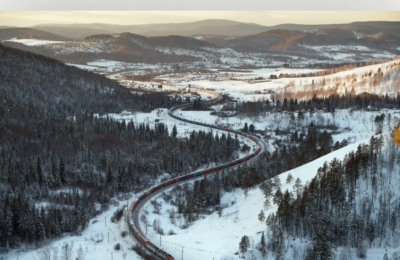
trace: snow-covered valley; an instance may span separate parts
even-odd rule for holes
[[[183,118],[209,124],[219,125],[256,134],[267,143],[266,151],[271,154],[288,150],[288,158],[294,146],[302,146],[312,131],[319,137],[328,136],[328,147],[322,147],[318,141],[313,141],[318,151],[328,148],[330,152],[302,165],[276,175],[272,182],[280,182],[279,189],[290,194],[290,203],[294,203],[300,192],[294,180],[299,180],[303,187],[308,187],[315,177],[321,175],[321,167],[335,159],[347,162],[350,153],[357,153],[361,149],[371,149],[372,158],[361,176],[356,180],[352,212],[361,214],[363,202],[370,210],[383,213],[370,213],[370,218],[377,222],[384,221],[378,232],[387,231],[385,236],[361,239],[352,242],[357,247],[332,246],[333,259],[357,259],[358,248],[365,243],[366,259],[382,259],[385,253],[394,260],[399,249],[400,226],[396,222],[400,215],[392,210],[399,206],[399,150],[392,142],[391,135],[393,128],[400,123],[400,111],[398,107],[400,86],[400,64],[398,60],[357,68],[321,76],[315,76],[324,70],[304,68],[263,68],[238,71],[214,68],[204,71],[170,73],[172,66],[163,64],[127,63],[109,60],[99,60],[85,65],[73,64],[67,65],[101,74],[118,81],[132,93],[144,95],[148,93],[168,93],[168,97],[180,102],[212,99],[219,95],[223,96],[226,103],[221,102],[209,107],[181,109],[176,112]],[[265,234],[266,245],[274,240],[271,225],[267,225],[265,220],[269,215],[278,215],[279,204],[274,202],[275,195],[269,198],[269,206],[265,207],[265,194],[258,184],[244,188],[240,181],[233,181],[228,188],[214,186],[216,179],[227,180],[227,171],[221,175],[207,177],[208,189],[219,189],[219,202],[212,206],[202,205],[197,212],[185,212],[181,209],[191,209],[187,204],[200,182],[195,181],[167,190],[144,205],[141,213],[145,220],[139,224],[150,240],[178,259],[276,259],[278,253],[269,247],[266,254],[262,254],[260,241]],[[59,239],[48,240],[36,247],[23,245],[18,249],[12,249],[0,258],[13,260],[100,259],[143,259],[137,254],[138,248],[131,248],[138,242],[129,232],[126,221],[127,213],[125,206],[133,202],[141,193],[117,191],[108,204],[95,203],[96,210],[102,210],[78,235],[70,232]],[[118,113],[93,114],[93,119],[112,120],[118,127],[145,125],[150,133],[161,125],[169,130],[176,129],[175,137],[181,140],[189,140],[194,132],[202,131],[211,132],[213,137],[225,140],[227,133],[177,120],[169,116],[167,107],[160,107],[147,113],[128,110]],[[288,234],[280,248],[283,259],[303,259],[316,243],[313,237],[295,237]],[[249,139],[238,136],[239,148],[233,154],[232,158],[240,158],[254,152],[257,147]],[[146,183],[145,190],[174,176],[170,172],[165,172]],[[335,95],[343,108],[317,107],[331,95]],[[360,104],[370,96],[364,94],[374,94],[374,102],[358,106],[342,105],[358,95]],[[24,44],[53,46],[54,42],[14,40]],[[137,80],[130,77],[150,73],[160,73],[150,80]],[[247,104],[259,104],[257,111],[238,111],[236,107],[245,107]],[[314,49],[331,53],[345,51],[342,46],[328,49],[324,47]],[[238,247],[243,236],[247,236],[249,244],[244,252]],[[371,136],[380,141],[379,148],[364,148],[371,143]],[[53,187],[50,194],[73,193],[67,188],[58,190]],[[190,171],[216,166],[216,162],[211,161]],[[43,200],[36,203],[36,207],[58,206]],[[121,219],[111,221],[116,212],[122,209]],[[241,170],[251,172],[257,162]],[[297,109],[284,108],[283,100]],[[372,192],[372,177],[376,175],[374,187],[377,191]],[[361,47],[354,51],[372,51]],[[69,150],[72,142],[70,137],[67,144]],[[83,145],[82,159],[87,151]],[[86,193],[83,189],[79,189],[79,194]],[[80,174],[86,166],[82,163]],[[103,142],[104,147],[113,144]],[[264,219],[258,219],[261,211]],[[302,76],[314,72],[313,76]],[[104,172],[95,170],[100,176]]]

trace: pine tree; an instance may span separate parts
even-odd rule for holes
[[[366,234],[367,237],[370,244],[370,248],[372,245],[372,243],[375,238],[375,226],[373,222],[374,221],[370,221],[367,227]]]
[[[248,125],[246,121],[244,128],[244,132],[248,133],[246,132],[248,132]]]
[[[35,232],[37,241],[41,241],[46,239],[46,234],[44,224],[43,214],[39,213],[38,215],[40,215],[36,218],[35,227]]]
[[[265,215],[263,211],[261,210],[258,216],[258,220],[262,223],[265,219]]]
[[[255,128],[253,124],[251,124],[249,128],[249,130],[252,134],[255,130]]]
[[[263,256],[265,256],[266,252],[266,244],[265,239],[264,232],[262,232],[261,240],[260,242],[261,246],[261,250],[260,250]]]
[[[282,199],[283,195],[280,188],[279,187],[276,191],[276,192],[273,199],[273,203],[279,206],[280,203]]]
[[[273,179],[274,188],[276,189],[280,189],[281,185],[281,181],[279,177],[280,176],[275,176]]]
[[[106,181],[107,184],[111,184],[113,180],[113,176],[110,166],[109,166],[107,170]]]
[[[12,239],[13,235],[14,235],[13,214],[12,210],[8,207],[8,206],[4,208],[3,216],[4,216],[3,224],[4,228],[3,234],[6,236],[4,237],[7,241]],[[2,224],[1,222],[0,224]]]
[[[270,208],[271,204],[269,197],[268,199],[266,199],[263,205],[266,210]]]
[[[286,183],[290,185],[294,178],[293,177],[291,173],[289,173],[286,179]]]
[[[296,193],[296,197],[298,198],[299,197],[302,190],[302,182],[300,178],[298,177],[295,182],[294,186],[293,186]]]
[[[37,174],[39,181],[40,185],[41,184],[45,181],[43,174],[41,163],[41,162],[40,158],[37,158]]]
[[[273,184],[271,180],[268,180],[260,184],[260,188],[263,193],[265,198],[268,199],[272,196]]]
[[[59,168],[59,175],[61,183],[64,184],[66,183],[66,178],[64,166],[63,158],[60,159]]]
[[[241,240],[239,244],[239,248],[242,253],[248,252],[247,251],[248,247],[250,246],[250,242],[249,237],[244,235]]]
[[[285,242],[282,229],[277,225],[276,224],[272,224],[270,227],[271,231],[272,231],[272,235],[268,242],[268,246],[271,250],[271,251],[275,253],[275,259],[277,260],[281,260],[283,253],[284,246]]]
[[[334,255],[332,251],[332,245],[327,236],[321,232],[318,232],[315,237],[313,241],[313,245],[312,250],[310,250],[307,254],[306,259],[309,260],[318,260],[322,259],[327,260],[334,259]]]
[[[61,185],[61,182],[59,172],[56,166],[56,164],[54,160],[52,160],[52,167],[51,171],[52,175],[52,186],[56,187]]]
[[[176,138],[177,134],[177,128],[175,124],[174,125],[172,131],[172,137],[175,138]]]

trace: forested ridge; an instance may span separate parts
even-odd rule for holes
[[[302,259],[351,259],[350,251],[342,250],[336,257],[333,250],[338,247],[351,248],[356,248],[356,254],[358,258],[366,258],[368,249],[373,246],[378,247],[396,247],[399,234],[400,207],[397,187],[400,156],[399,149],[390,141],[385,144],[384,137],[382,135],[375,137],[371,137],[369,144],[362,144],[358,146],[357,150],[346,155],[342,162],[336,158],[329,162],[325,162],[311,181],[303,184],[297,179],[291,192],[280,190],[280,183],[274,180],[269,180],[260,186],[264,193],[267,205],[271,199],[278,207],[276,214],[269,215],[266,220],[269,231],[269,240],[265,247],[272,251],[276,259],[282,259],[285,254],[284,246],[292,240],[301,239],[312,240],[311,246],[303,257],[298,255],[299,251],[293,251],[292,257]]]
[[[157,107],[166,107],[182,103],[180,99],[157,94],[134,95],[117,83],[102,76],[67,66],[60,62],[49,58],[0,45],[0,148],[0,252],[22,246],[38,246],[48,239],[55,238],[65,233],[79,234],[88,225],[88,221],[103,210],[114,196],[133,191],[139,191],[152,184],[160,174],[168,173],[173,176],[189,171],[206,163],[227,161],[236,157],[237,140],[229,135],[216,136],[211,133],[201,132],[192,132],[189,138],[178,139],[176,127],[169,129],[162,123],[153,125],[115,120],[106,116],[98,116],[93,114],[118,113],[124,110],[139,111],[148,111]]]

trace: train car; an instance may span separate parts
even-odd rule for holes
[[[235,165],[236,161],[232,161],[234,162],[230,162],[227,164],[229,167]]]
[[[145,198],[146,196],[146,192],[144,192],[139,198],[139,200],[141,200]]]
[[[175,260],[174,257],[168,254],[166,254],[165,257],[166,260]]]
[[[148,242],[146,238],[141,234],[137,228],[134,228],[133,234],[135,235],[135,236],[139,241],[141,243],[146,247],[148,247]]]
[[[180,177],[181,182],[183,180],[184,180],[188,179],[187,175],[184,175]]]
[[[211,169],[208,169],[200,171],[200,175],[203,175],[208,173],[212,171],[213,169],[214,168],[209,168]]]
[[[156,191],[162,188],[163,187],[161,183],[160,185],[158,185],[154,187],[150,190],[151,192],[151,193]]]
[[[200,172],[201,171],[197,171],[193,173],[193,175],[194,177],[199,176]]]
[[[221,165],[216,167],[215,168],[214,166],[213,171],[217,171],[222,169],[224,167]]]
[[[164,187],[169,185],[173,183],[174,179],[173,179],[166,181],[162,183],[163,188]]]

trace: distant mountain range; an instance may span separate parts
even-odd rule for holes
[[[3,44],[56,58],[66,62],[84,64],[89,61],[104,59],[131,62],[176,62],[205,60],[204,55],[212,55],[218,59],[225,55],[239,57],[235,53],[226,54],[225,50],[229,49],[241,53],[261,53],[271,55],[279,55],[303,57],[307,59],[322,60],[331,60],[338,55],[345,57],[354,56],[353,61],[400,55],[400,22],[356,22],[348,24],[312,25],[284,24],[270,27],[261,25],[224,20],[205,20],[191,23],[134,25],[89,24],[53,25],[46,24],[29,28],[0,28],[0,41],[14,39],[33,39],[53,41],[64,41],[53,45],[33,46],[28,46],[18,42],[3,42]]]
[[[47,24],[34,26],[32,28],[46,31],[66,37],[79,40],[91,35],[100,34],[107,34],[128,32],[145,36],[166,36],[171,35],[192,36],[202,34],[227,35],[236,36],[242,36],[266,31],[268,27],[256,24],[238,22],[226,20],[205,20],[188,23],[152,24],[136,25],[123,25],[101,24],[97,23],[93,24],[72,24],[68,25],[56,24]]]
[[[231,48],[240,52],[290,52],[301,56],[306,51],[310,51],[303,46],[315,47],[316,46],[329,46],[333,45],[350,46],[363,46],[374,49],[395,51],[400,45],[400,33],[390,32],[391,31],[399,31],[399,28],[388,28],[377,34],[371,27],[355,25],[351,25],[340,28],[324,28],[309,30],[288,30],[276,29],[253,35],[232,38],[221,36],[216,36],[202,37],[203,40],[225,47]],[[362,31],[358,28],[356,32],[355,28],[365,27]],[[348,27],[353,29],[342,29]]]
[[[22,39],[37,39],[44,40],[59,41],[63,41],[70,40],[68,38],[48,32],[35,29],[27,28],[1,28],[0,26],[0,41],[2,41],[9,40],[13,38]]]
[[[170,50],[177,49],[188,51],[200,51],[204,48],[220,47],[208,42],[198,40],[193,38],[180,36],[147,37],[135,34],[127,33],[121,34],[103,34],[86,37],[83,41],[60,41],[59,43],[45,44],[34,44],[30,46],[17,41],[4,41],[2,44],[12,47],[40,54],[61,60],[67,63],[76,63],[83,64],[101,59],[123,61],[123,62],[170,63],[182,62],[186,61],[191,62],[200,60],[200,58],[183,53],[175,54]],[[46,38],[33,37],[33,39],[48,40],[55,40],[50,37]],[[0,39],[5,37],[1,36],[3,30],[0,29]],[[14,33],[12,39],[17,37]],[[35,29],[26,29],[36,31]]]
[[[59,35],[69,39],[81,40],[89,36],[99,34],[108,34],[128,32],[145,36],[166,36],[171,35],[192,36],[207,35],[230,36],[236,37],[241,36],[251,35],[273,30],[297,30],[301,31],[305,30],[310,31],[323,28],[350,30],[356,31],[360,33],[400,33],[400,22],[357,22],[346,24],[332,24],[312,25],[290,24],[284,24],[273,26],[266,26],[253,23],[245,23],[233,21],[211,19],[213,20],[204,20],[195,22],[185,23],[154,24],[134,25],[119,25],[95,23],[91,24],[44,24],[31,27],[31,28],[40,30]]]
[[[268,26],[252,23],[247,23],[225,20],[217,20],[213,19],[187,23],[152,24],[134,25],[122,25],[97,23],[89,24],[41,24],[30,28],[47,32],[71,39],[77,40],[81,40],[89,36],[99,34],[108,34],[128,32],[138,34],[145,36],[166,36],[170,35],[193,36],[206,35],[231,36],[235,37],[256,34],[273,30],[287,30],[310,31],[323,28],[331,28],[356,31],[360,33],[380,33],[385,32],[396,33],[400,33],[400,22],[357,22],[346,24],[320,24],[314,25],[292,24],[283,24],[272,26]],[[12,27],[6,26],[0,26],[0,29]]]

